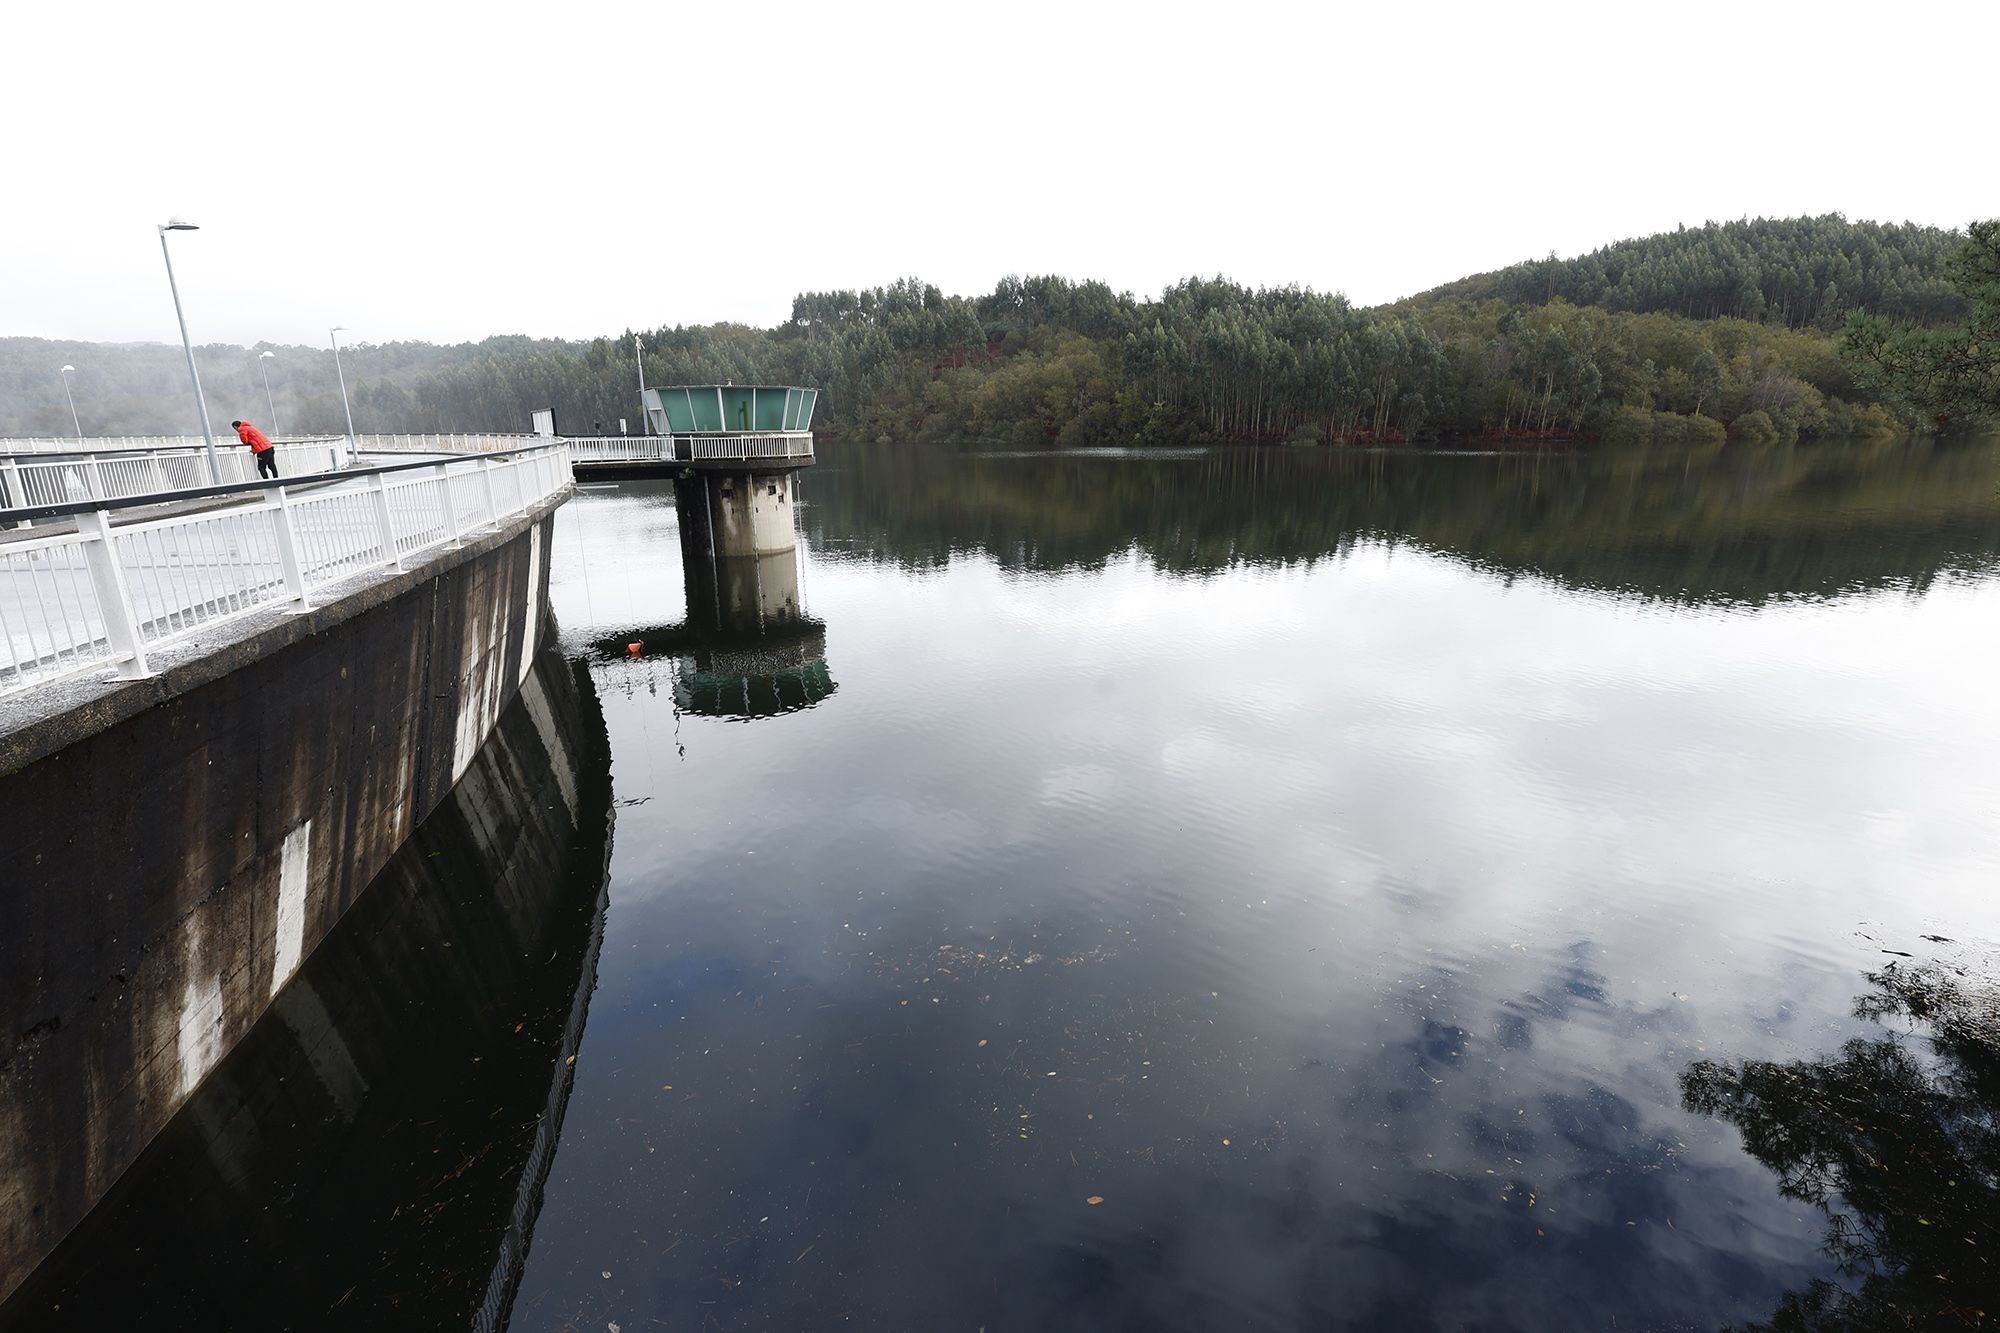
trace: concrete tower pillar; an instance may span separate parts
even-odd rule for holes
[[[684,544],[691,536],[703,544],[703,553],[719,558],[761,556],[791,552],[796,546],[794,519],[795,479],[791,471],[766,473],[725,471],[705,471],[676,480],[676,498]]]

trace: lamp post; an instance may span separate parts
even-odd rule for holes
[[[79,444],[83,443],[83,437],[67,375],[76,369],[73,365],[65,364],[60,370],[59,375],[63,383],[67,400],[72,414],[73,424]]]
[[[639,386],[641,397],[641,410],[642,434],[651,434],[650,423],[646,413],[645,396],[646,390],[643,361],[643,352],[640,337],[636,332],[634,336],[635,350],[635,359],[637,363]]]
[[[175,281],[167,239],[167,231],[195,231],[199,226],[174,215],[157,227],[165,260],[194,394],[197,402],[206,446],[211,482],[220,486],[220,470],[211,426]]]
[[[347,424],[348,457],[350,464],[356,461],[358,457],[356,440],[344,377],[344,372],[341,367],[337,337],[337,332],[346,331],[344,326],[336,326],[328,330],[333,349]]]
[[[268,379],[268,368],[265,363],[274,357],[274,353],[266,349],[259,354],[260,369],[263,375],[263,380],[267,393],[267,406],[270,410],[270,417],[273,437],[282,435],[275,412],[275,408]]]

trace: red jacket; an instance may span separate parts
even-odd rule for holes
[[[251,448],[254,454],[265,452],[273,448],[271,441],[255,426],[245,421],[237,429],[240,441]]]

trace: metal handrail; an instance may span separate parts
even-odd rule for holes
[[[83,453],[109,451],[148,451],[173,448],[205,449],[205,439],[200,436],[159,435],[155,436],[77,437],[23,437],[0,439],[0,453]]]
[[[626,436],[562,437],[571,446],[574,460],[586,462],[603,459],[671,460],[671,436],[648,435]]]
[[[811,456],[811,430],[784,431],[717,431],[645,435],[550,437],[504,432],[386,434],[356,435],[352,440],[358,453],[492,453],[558,439],[575,447],[579,457],[688,458],[735,458]],[[10,452],[100,457],[111,453],[166,455],[204,450],[200,437],[159,436],[67,441],[45,438],[0,440],[0,466]],[[342,435],[291,437],[278,442],[281,448],[290,445],[338,446],[348,438]]]
[[[78,437],[0,437],[0,455],[99,455],[109,453],[148,453],[185,450],[206,453],[206,441],[202,436],[158,435],[153,436]],[[346,437],[338,433],[270,436],[275,445],[343,443]],[[236,448],[239,443],[232,432],[226,432],[216,440],[218,451]]]
[[[214,486],[150,497],[37,507],[37,516],[75,515],[77,531],[0,542],[0,696],[77,674],[110,668],[126,679],[150,675],[147,654],[232,618],[267,609],[310,610],[314,594],[359,574],[404,568],[407,558],[430,549],[462,545],[466,537],[562,493],[573,484],[568,449],[558,443],[461,459],[422,461],[270,482]],[[161,502],[240,495],[251,502],[157,516],[113,526],[112,513]]]
[[[97,451],[47,457],[0,456],[0,509],[9,510],[76,499],[84,502],[187,489],[207,481],[209,471],[204,449],[163,449],[147,451]],[[338,441],[319,443],[282,443],[275,446],[282,472],[321,472],[340,465],[345,447]],[[255,482],[257,462],[247,451],[233,451],[219,456],[217,461],[230,482]]]
[[[184,437],[154,437],[173,444],[147,449],[66,449],[54,458],[22,457],[5,453],[6,447],[23,441],[0,441],[0,526],[28,526],[38,519],[78,514],[113,502],[154,505],[227,493],[230,483],[203,485],[207,468],[202,442]],[[353,443],[369,454],[419,453],[432,455],[503,456],[519,448],[545,447],[558,441],[569,446],[573,463],[650,462],[684,463],[814,459],[813,433],[796,430],[554,438],[520,434],[429,434],[356,436]],[[309,467],[338,468],[347,456],[347,436],[292,437],[278,445],[283,472],[296,473],[303,458]],[[217,458],[235,485],[261,489],[263,480],[251,476],[254,458],[233,449]]]
[[[813,436],[811,431],[768,431],[764,432],[697,433],[645,436],[593,437],[566,437],[577,463],[658,460],[683,462],[813,458]]]
[[[687,447],[686,458],[696,461],[808,457],[813,456],[813,437],[811,431],[777,431],[772,432],[722,433],[697,433],[674,436],[677,452],[683,442]]]
[[[90,499],[0,510],[0,526],[20,518],[52,518],[99,510],[117,512],[125,509],[257,492],[271,488],[272,481],[252,481],[195,487],[102,500]],[[309,483],[321,484],[440,466],[465,460],[453,459],[372,465],[278,479],[281,487]],[[503,458],[567,447],[564,441],[517,449],[487,452],[475,456],[485,458]]]
[[[496,445],[501,449],[516,447],[523,441],[546,441],[551,438],[524,433],[485,432],[457,434],[390,434],[358,435],[354,436],[356,451],[364,453],[393,452],[461,453],[494,453]]]

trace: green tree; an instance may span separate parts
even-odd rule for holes
[[[1722,369],[1713,351],[1704,349],[1695,360],[1689,372],[1688,387],[1694,398],[1694,415],[1700,415],[1703,403],[1719,398],[1724,386]]]
[[[800,293],[778,326],[669,326],[637,331],[647,383],[804,383],[820,390],[815,428],[868,440],[1083,442],[1119,438],[1166,442],[1287,440],[1307,426],[1330,443],[1508,435],[1573,437],[1610,431],[1659,444],[1715,438],[1720,421],[1762,412],[1779,438],[1897,429],[1860,372],[1871,361],[1841,356],[1821,326],[1831,310],[1861,308],[1920,327],[1965,318],[1969,299],[1943,277],[1957,233],[1849,222],[1836,217],[1718,224],[1615,245],[1575,261],[1541,260],[1381,309],[1357,310],[1339,295],[1292,287],[1249,289],[1219,277],[1191,277],[1144,301],[1100,283],[1047,275],[1003,278],[986,296],[956,297],[913,277],[879,287]],[[507,335],[459,345],[361,344],[347,351],[346,378],[359,425],[375,431],[522,431],[534,409],[552,408],[567,431],[638,417],[632,329],[616,337],[574,341]],[[67,434],[68,408],[51,366],[75,363],[77,402],[87,430],[108,434],[193,430],[195,420],[178,348],[159,345],[110,346],[0,338],[0,433]],[[288,431],[325,433],[345,428],[339,386],[326,348],[274,347],[273,394]],[[258,349],[196,348],[214,420],[262,411]],[[1994,345],[1983,314],[1922,344],[1962,360]],[[1882,360],[1910,349],[1883,336]]]
[[[1947,276],[1971,308],[1963,322],[1927,329],[1864,312],[1851,316],[1842,335],[1842,348],[1863,384],[1941,430],[2000,417],[2000,218],[1971,224],[1968,241],[1948,263]]]

